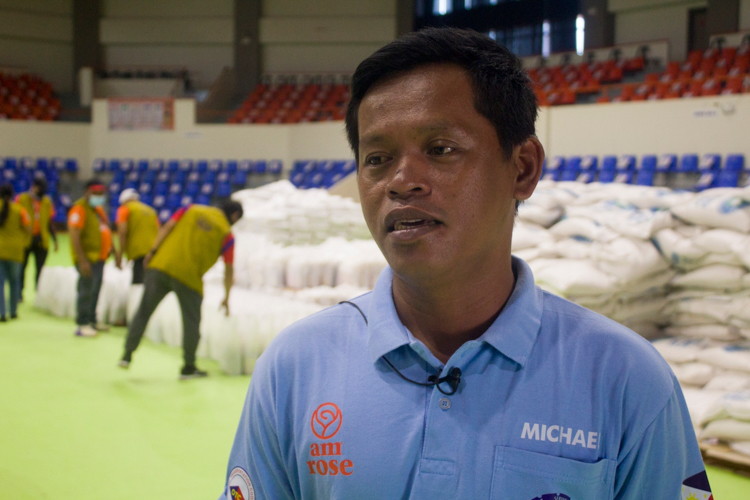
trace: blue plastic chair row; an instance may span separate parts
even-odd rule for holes
[[[695,191],[715,187],[737,187],[742,172],[746,169],[744,155],[728,154],[723,162],[720,154],[707,154],[700,157],[696,154],[686,154],[679,158],[673,154],[666,154],[658,157],[654,155],[644,155],[639,163],[634,155],[610,156],[603,156],[601,163],[596,156],[568,157],[556,156],[545,162],[543,174],[544,179],[563,181],[614,183],[620,183],[652,186],[657,174],[670,175],[696,176],[697,180],[692,187]]]
[[[54,170],[58,172],[63,171],[74,172],[78,172],[78,165],[77,160],[72,158],[64,159],[59,157],[51,158],[46,158],[42,157],[38,158],[26,157],[19,158],[13,157],[0,158],[0,168],[7,170],[40,170],[45,171]]]
[[[181,172],[196,172],[202,174],[210,172],[217,174],[221,172],[226,172],[230,174],[237,172],[254,173],[258,174],[269,173],[275,175],[281,175],[284,166],[280,160],[261,160],[257,161],[245,160],[210,160],[199,160],[195,161],[187,159],[180,160],[172,159],[166,161],[161,159],[143,159],[139,160],[127,159],[111,159],[107,160],[100,158],[93,161],[93,169],[94,173],[113,172],[121,172],[128,173],[135,172],[144,173],[151,172],[155,173],[164,172],[174,173]]]
[[[356,170],[356,165],[354,160],[325,160],[321,161],[303,160],[294,163],[292,171],[290,173],[290,181],[299,188],[328,188],[341,180],[347,175]]]

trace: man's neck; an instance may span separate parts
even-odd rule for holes
[[[472,275],[417,283],[413,280],[405,281],[394,274],[393,285],[393,297],[397,312],[402,322],[416,338],[422,341],[441,362],[446,363],[453,353],[465,342],[479,338],[494,322],[512,293],[515,283],[510,256],[499,264]]]

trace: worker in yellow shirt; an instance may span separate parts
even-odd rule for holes
[[[96,308],[103,277],[104,262],[109,255],[111,248],[111,233],[108,227],[108,219],[103,207],[106,201],[104,184],[97,180],[91,180],[86,183],[85,195],[75,202],[68,215],[68,223],[73,261],[79,273],[76,322],[78,326],[76,336],[90,337],[97,335],[96,322]]]
[[[123,253],[128,260],[133,260],[133,271],[132,284],[144,284],[144,267],[143,262],[146,255],[152,247],[158,233],[159,223],[156,211],[148,205],[140,202],[140,197],[136,189],[128,188],[121,193],[119,199],[120,206],[117,211],[116,217],[117,233],[119,241],[119,247],[116,251],[116,260],[120,269]]]
[[[48,255],[51,238],[56,253],[59,249],[53,220],[56,214],[51,198],[46,194],[48,186],[46,180],[40,176],[33,180],[31,190],[18,194],[15,201],[23,207],[32,219],[32,230],[30,242],[26,248],[20,276],[21,302],[23,298],[23,293],[25,282],[25,271],[31,254],[33,253],[36,267],[35,280],[35,289],[38,284],[40,274]]]
[[[13,188],[9,183],[0,185],[0,322],[7,321],[6,314],[5,291],[5,281],[9,280],[10,296],[10,319],[17,319],[17,306],[20,296],[20,269],[23,262],[24,250],[31,234],[31,225],[29,216],[25,209],[18,204],[13,202]]]
[[[145,273],[143,299],[129,327],[124,354],[120,362],[121,367],[128,368],[144,332],[149,319],[161,301],[170,291],[174,291],[180,304],[183,322],[183,343],[184,365],[181,371],[181,379],[203,377],[208,374],[195,366],[195,355],[200,337],[199,331],[203,293],[202,277],[222,255],[225,265],[225,296],[222,306],[229,315],[228,300],[233,279],[234,243],[231,226],[243,216],[242,205],[233,201],[227,201],[219,208],[197,205],[190,205],[178,211],[159,230],[151,249],[144,259]]]

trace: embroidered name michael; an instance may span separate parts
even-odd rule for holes
[[[573,446],[579,445],[584,448],[593,449],[597,449],[598,445],[599,435],[597,432],[585,432],[579,429],[578,430],[557,425],[548,426],[544,424],[541,425],[537,423],[531,424],[527,422],[523,426],[521,438],[540,441],[558,442]]]

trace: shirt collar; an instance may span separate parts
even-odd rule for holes
[[[543,293],[534,283],[532,271],[523,260],[513,257],[512,264],[516,280],[514,289],[502,312],[485,333],[477,340],[488,344],[498,351],[518,364],[524,366],[536,340],[540,328],[543,308]],[[386,267],[379,277],[374,289],[368,311],[368,350],[372,363],[376,362],[384,355],[402,346],[414,342],[398,316],[393,300],[392,291],[393,273],[390,267]]]

